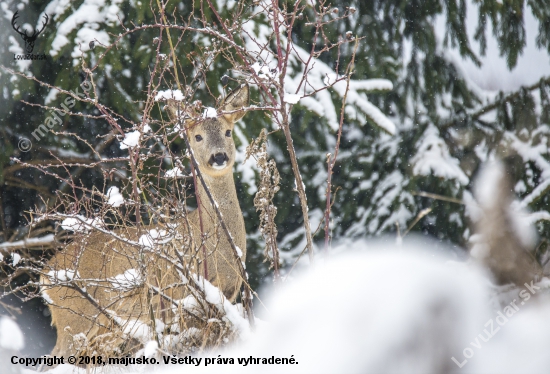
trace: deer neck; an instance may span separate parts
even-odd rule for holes
[[[233,173],[228,173],[220,177],[213,177],[203,174],[204,179],[212,196],[218,205],[219,209],[230,232],[233,234],[242,227],[244,228],[244,222],[237,196]],[[203,213],[203,222],[209,221],[212,223],[218,221],[216,212],[202,184],[197,179],[198,189],[198,193],[201,204],[201,209],[204,209],[210,219],[206,218]]]

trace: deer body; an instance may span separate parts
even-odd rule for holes
[[[57,329],[57,343],[51,355],[66,356],[90,352],[90,345],[97,344],[115,353],[128,334],[139,340],[140,329],[161,333],[164,326],[179,324],[176,330],[190,326],[172,301],[183,300],[189,293],[182,278],[190,274],[203,275],[232,302],[236,299],[243,281],[237,269],[234,252],[203,186],[197,181],[199,208],[188,214],[180,221],[167,226],[160,225],[115,231],[115,235],[101,232],[95,232],[73,242],[49,261],[41,278],[44,296],[51,304],[52,323]],[[244,221],[238,200],[232,171],[235,157],[235,146],[231,135],[235,121],[245,114],[236,110],[248,105],[248,87],[244,86],[234,92],[225,100],[222,110],[233,112],[189,127],[189,142],[203,178],[221,213],[235,244],[242,251],[241,262],[246,260],[246,237]],[[123,238],[135,243],[153,230],[164,231],[166,239],[149,251],[140,246],[127,244]],[[126,283],[133,281],[137,274],[145,274],[142,283],[151,287],[128,287]],[[183,259],[189,272],[182,277],[182,263],[177,259]],[[160,290],[164,297],[151,293],[151,289]],[[205,260],[208,265],[205,273],[204,268]]]

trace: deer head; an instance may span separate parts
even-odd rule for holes
[[[17,10],[13,15],[11,23],[14,30],[18,32],[25,42],[25,49],[27,54],[31,54],[34,48],[34,43],[39,35],[45,28],[48,22],[49,18],[47,14],[44,15],[45,20],[41,29],[39,30],[35,30],[31,35],[27,35],[27,31],[21,32],[16,24],[16,20],[19,16]]]
[[[242,118],[245,114],[244,107],[248,106],[249,102],[249,90],[248,85],[242,85],[227,96],[217,110],[217,116],[207,115],[208,118],[193,119],[186,121],[185,125],[189,130],[189,142],[202,173],[212,177],[219,177],[232,172],[235,159],[235,146],[232,135],[235,122]]]

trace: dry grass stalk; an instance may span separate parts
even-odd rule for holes
[[[266,243],[264,253],[266,261],[270,261],[270,268],[274,268],[274,278],[277,282],[280,276],[279,271],[279,250],[277,244],[277,237],[278,231],[275,221],[275,217],[277,213],[277,208],[273,203],[273,199],[275,195],[279,190],[280,176],[274,159],[268,159],[267,146],[267,130],[263,128],[258,137],[247,147],[245,161],[250,157],[254,157],[258,168],[260,172],[259,186],[254,199],[254,205],[259,215],[259,230]]]

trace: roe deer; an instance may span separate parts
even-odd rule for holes
[[[51,355],[64,356],[85,352],[121,353],[122,341],[129,336],[137,340],[127,339],[122,349],[128,353],[128,341],[140,344],[146,340],[139,338],[143,331],[148,332],[158,339],[167,330],[182,332],[181,327],[194,326],[181,318],[182,311],[176,306],[193,291],[185,285],[192,273],[203,275],[203,266],[208,280],[222,292],[229,301],[235,301],[243,281],[235,263],[235,255],[225,232],[219,228],[220,223],[203,186],[197,181],[197,188],[200,205],[200,219],[198,209],[165,226],[159,224],[146,227],[117,230],[110,234],[99,230],[73,242],[49,260],[41,276],[42,293],[51,306],[52,323],[57,329],[57,342]],[[205,118],[193,123],[187,122],[189,143],[206,185],[217,204],[235,244],[242,252],[241,259],[244,264],[246,253],[246,237],[244,221],[238,200],[232,171],[236,152],[232,134],[235,122],[243,117],[249,102],[249,90],[246,84],[231,93],[221,104],[216,118]],[[147,248],[156,239],[160,240],[160,246]],[[175,267],[175,263],[184,262],[183,266]]]

